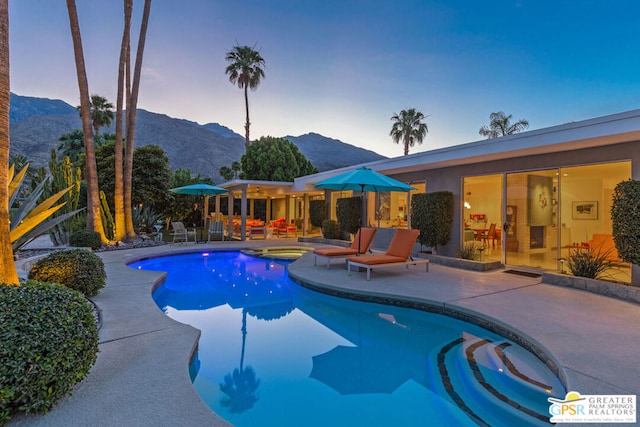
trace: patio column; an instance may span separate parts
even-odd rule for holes
[[[247,189],[244,185],[241,192],[241,226],[240,235],[241,241],[246,241],[246,235],[247,213]]]
[[[406,211],[407,219],[407,228],[410,229],[411,229],[411,195],[410,191],[407,191],[407,207]]]
[[[272,199],[271,197],[267,197],[266,202],[266,221],[264,221],[268,224],[272,219],[271,212]]]
[[[216,195],[215,198],[215,219],[216,221],[220,221],[220,205],[221,197],[220,195]]]
[[[303,196],[303,236],[307,236],[309,227],[309,197],[308,193],[304,193]]]
[[[228,212],[227,231],[228,236],[232,236],[233,232],[233,219],[234,211],[233,213],[234,199],[234,194],[231,190],[228,194],[229,194],[228,199]]]
[[[332,196],[331,198],[332,191],[328,189],[324,189],[325,210],[325,215],[326,219],[331,219],[332,217],[331,212],[332,214]]]

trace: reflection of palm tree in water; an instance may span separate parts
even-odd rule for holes
[[[247,309],[244,307],[242,321],[242,346],[240,364],[239,368],[234,369],[232,373],[225,375],[224,382],[220,384],[220,389],[226,396],[221,397],[220,401],[222,406],[228,408],[231,413],[241,413],[251,408],[259,399],[257,391],[260,381],[256,376],[254,369],[250,366],[244,367],[244,357],[247,331],[246,326]]]

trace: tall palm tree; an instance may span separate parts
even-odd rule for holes
[[[244,89],[246,115],[245,132],[245,149],[250,145],[249,131],[250,125],[249,115],[248,88],[255,91],[265,76],[263,68],[265,66],[265,62],[258,51],[248,46],[235,46],[233,49],[227,52],[225,58],[230,64],[226,67],[225,72],[229,77],[230,82],[237,85],[240,89]]]
[[[0,0],[0,253],[0,283],[7,284],[18,284],[19,280],[14,260],[10,236],[9,201],[9,179],[8,175],[10,142],[9,133],[10,83],[9,29],[8,0]]]
[[[479,134],[485,136],[489,139],[518,133],[528,128],[529,124],[527,120],[521,119],[515,123],[510,123],[513,115],[506,115],[501,111],[499,112],[494,112],[490,114],[490,122],[489,127],[484,126],[479,130]]]
[[[80,95],[80,102],[82,125],[85,149],[85,168],[87,187],[87,228],[100,234],[102,242],[109,243],[105,234],[101,217],[99,192],[93,133],[90,111],[90,100],[87,77],[84,58],[81,35],[75,0],[67,0],[67,7],[74,50],[74,54]]]
[[[394,113],[394,114],[391,118],[394,122],[390,134],[394,142],[398,144],[402,141],[404,145],[404,156],[408,155],[409,148],[414,146],[416,143],[421,144],[425,137],[428,130],[427,124],[423,122],[425,115],[414,108],[410,108],[406,110],[402,110],[399,114]]]
[[[124,205],[126,237],[132,239],[136,237],[136,233],[133,224],[132,211],[132,187],[133,165],[134,140],[136,121],[137,105],[140,83],[142,63],[151,4],[151,0],[145,0],[138,41],[133,77],[127,99],[127,108],[126,145],[124,163],[124,174],[123,178],[124,190]]]
[[[124,26],[118,68],[116,111],[116,120],[114,152],[114,208],[115,214],[114,218],[115,226],[114,240],[121,241],[125,239],[126,235],[126,225],[124,209],[124,181],[123,148],[123,112],[125,84],[125,73],[128,62],[130,46],[130,32],[133,0],[124,0]]]
[[[95,94],[90,97],[90,115],[92,122],[94,132],[94,136],[98,136],[100,128],[109,126],[114,118],[113,110],[114,106],[104,97]],[[78,106],[77,108],[82,118],[81,106]]]

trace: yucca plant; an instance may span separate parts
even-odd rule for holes
[[[584,250],[576,250],[569,256],[568,263],[568,268],[574,276],[594,279],[598,279],[602,274],[610,265],[610,263],[607,259],[609,251],[603,253],[595,251],[591,248]]]
[[[462,247],[458,249],[458,257],[462,259],[471,260],[479,260],[481,252],[480,253],[478,242],[474,241],[468,241],[463,243]]]
[[[81,211],[82,209],[76,210],[54,218],[49,218],[66,203],[55,205],[61,197],[71,190],[72,186],[60,191],[38,204],[38,200],[49,180],[48,176],[41,182],[36,187],[23,202],[17,210],[10,215],[10,237],[14,252],[44,233],[59,223]],[[11,165],[8,172],[9,176],[9,206],[12,206],[17,196],[28,167],[28,163],[16,175],[14,165]]]

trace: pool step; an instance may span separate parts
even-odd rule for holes
[[[497,344],[470,335],[466,335],[456,340],[445,344],[436,352],[438,371],[432,376],[440,381],[432,380],[432,385],[439,389],[445,389],[451,400],[461,408],[476,424],[493,426],[502,425],[548,425],[548,394],[542,387],[532,388],[531,379],[525,375],[517,376],[513,368],[516,363],[524,372],[530,372],[530,368],[525,370],[523,360],[515,356],[516,362],[510,361],[509,356],[517,353],[512,349],[506,355],[505,351],[509,346],[502,342]]]

